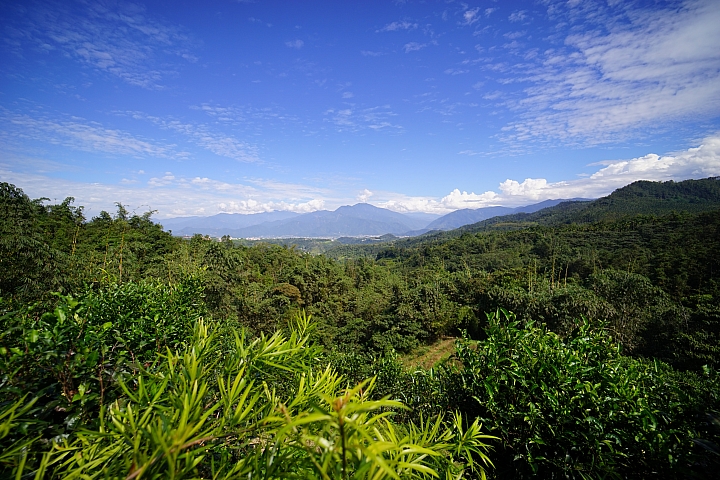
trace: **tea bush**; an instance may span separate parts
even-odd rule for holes
[[[690,470],[701,470],[706,457],[698,457],[692,439],[703,432],[697,419],[705,412],[717,407],[720,382],[716,373],[706,369],[705,379],[688,373],[680,374],[659,361],[644,361],[623,356],[602,325],[583,320],[578,322],[575,330],[565,339],[532,322],[522,324],[508,311],[499,310],[489,315],[485,339],[477,342],[462,339],[457,346],[456,363],[448,365],[442,379],[450,407],[458,409],[470,418],[478,419],[500,438],[501,445],[494,459],[499,475],[513,477],[577,478],[600,477],[635,478],[674,478]]]

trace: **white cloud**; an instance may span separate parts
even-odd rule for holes
[[[426,47],[428,45],[426,44],[421,44],[417,42],[412,42],[405,44],[403,48],[405,52],[406,53],[410,53],[409,52],[421,50],[421,49]]]
[[[446,196],[441,199],[440,203],[444,208],[453,210],[465,208],[478,208],[492,204],[498,196],[495,192],[489,191],[482,194],[468,193],[464,191],[460,193],[459,189],[455,189]]]
[[[351,92],[343,92],[342,97],[343,99],[347,99],[355,97],[353,96],[355,95]]]
[[[627,160],[605,162],[605,166],[585,178],[555,182],[549,182],[544,179],[526,179],[522,182],[508,179],[499,186],[502,193],[500,199],[516,205],[529,200],[541,200],[555,198],[568,198],[579,197],[594,198],[606,195],[616,189],[638,180],[663,181],[720,176],[720,136],[713,136],[705,139],[701,145],[681,152],[662,156],[653,153],[640,157]]]
[[[357,196],[357,200],[362,203],[366,203],[368,200],[373,194],[373,192],[372,192],[366,188]]]
[[[260,161],[257,146],[237,139],[213,128],[204,124],[186,123],[170,118],[162,118],[149,115],[139,112],[124,112],[135,119],[149,121],[164,129],[175,131],[183,135],[195,144],[217,155],[243,162],[251,163]],[[217,110],[213,111],[217,115]]]
[[[222,202],[218,204],[218,209],[224,213],[236,213],[247,214],[268,212],[275,211],[289,211],[297,213],[308,213],[322,209],[324,205],[324,200],[320,199],[316,199],[301,203],[275,202],[260,202],[253,199],[247,200]]]
[[[171,172],[166,172],[165,176],[159,178],[155,177],[152,178],[147,182],[149,186],[154,187],[160,187],[169,185],[173,184],[176,178]]]
[[[478,21],[480,17],[478,14],[481,8],[477,7],[476,8],[467,10],[463,13],[463,20],[459,23],[466,26],[471,25]]]
[[[430,197],[408,196],[400,194],[394,194],[390,200],[375,202],[375,205],[382,208],[385,208],[402,213],[422,212],[431,213],[438,213],[442,214],[447,212],[440,207],[436,198]]]
[[[419,24],[406,21],[400,22],[393,22],[386,25],[380,29],[375,32],[386,32],[402,30],[409,30],[417,28]]]
[[[304,42],[301,39],[297,39],[293,41],[288,41],[284,44],[288,47],[298,49],[302,48],[304,46]]]
[[[96,216],[103,210],[115,212],[115,202],[120,202],[130,210],[142,213],[151,209],[158,210],[157,218],[190,215],[211,215],[222,212],[235,213],[256,213],[277,210],[287,210],[303,214],[324,208],[328,191],[304,185],[288,184],[258,179],[244,183],[231,183],[203,177],[187,178],[167,172],[163,175],[155,176],[145,183],[124,179],[117,184],[105,183],[87,183],[39,174],[14,171],[12,166],[0,162],[0,178],[21,188],[32,198],[49,197],[56,201],[60,201],[69,196],[76,197],[75,205],[84,205],[88,217]]]
[[[469,193],[456,189],[440,199],[432,197],[412,197],[395,194],[388,200],[377,203],[378,206],[401,212],[423,212],[444,214],[460,208],[476,208],[499,205],[511,207],[527,205],[549,199],[596,198],[610,194],[615,190],[638,180],[660,181],[693,179],[720,176],[720,133],[705,139],[699,147],[690,148],[684,151],[666,155],[649,154],[641,157],[626,160],[603,162],[603,167],[584,178],[551,182],[542,178],[527,178],[521,182],[513,179],[507,179],[498,185],[499,192],[489,191],[481,194]]]
[[[161,80],[169,75],[173,75],[180,66],[176,60],[181,58],[192,63],[198,60],[191,52],[192,42],[181,29],[152,19],[141,5],[129,3],[90,2],[82,6],[83,16],[79,19],[74,7],[63,2],[56,2],[33,6],[19,11],[23,12],[23,22],[8,29],[10,42],[19,55],[26,47],[49,52],[57,52],[93,69],[118,77],[129,84],[151,89],[162,88]]]
[[[509,124],[505,130],[505,138],[510,142],[531,140],[550,141],[562,140],[568,143],[598,144],[631,138],[641,129],[657,130],[684,119],[712,118],[720,111],[720,33],[720,10],[714,0],[696,0],[686,2],[679,8],[671,10],[640,10],[629,14],[623,9],[613,17],[604,19],[604,29],[592,28],[566,38],[565,49],[549,51],[536,59],[542,63],[529,76],[527,64],[517,66],[524,79],[532,81],[534,85],[526,89],[524,99],[511,105],[520,115],[520,120]]]
[[[526,19],[527,17],[527,12],[523,10],[519,10],[521,11],[516,11],[512,13],[509,17],[510,22],[520,22]]]
[[[527,178],[521,183],[514,180],[507,179],[499,185],[500,190],[507,196],[520,196],[528,198],[537,199],[543,190],[547,190],[548,184],[545,179],[537,179]]]
[[[24,139],[64,146],[77,150],[95,153],[99,152],[117,155],[128,155],[136,157],[181,158],[185,155],[177,150],[176,145],[168,144],[160,144],[151,140],[143,139],[121,130],[106,128],[96,122],[90,122],[82,118],[61,116],[56,118],[38,114],[34,112],[33,116],[11,112],[0,107],[0,122],[5,133],[13,134],[2,143],[11,143],[19,139]]]
[[[187,177],[169,172],[158,172],[144,165],[145,171],[130,171],[118,176],[118,184],[87,183],[56,178],[60,170],[67,176],[68,168],[39,159],[30,162],[0,150],[0,178],[21,187],[32,197],[46,196],[61,200],[68,196],[76,196],[78,205],[86,205],[89,215],[97,215],[101,209],[114,211],[113,201],[137,208],[145,204],[160,211],[159,216],[202,214],[209,215],[220,212],[254,213],[281,209],[299,212],[314,211],[328,205],[350,204],[351,199],[329,189],[300,184],[291,184],[269,179],[246,179],[236,183],[204,177]],[[476,208],[496,205],[513,206],[526,205],[547,199],[602,196],[637,180],[667,181],[720,176],[720,133],[707,137],[697,146],[678,152],[663,154],[650,153],[630,159],[610,160],[589,166],[595,168],[583,177],[560,180],[550,180],[543,178],[509,178],[499,183],[496,189],[478,193],[456,189],[443,196],[413,196],[362,189],[357,195],[357,200],[368,201],[372,198],[375,205],[402,212],[424,212],[444,214],[459,208]],[[32,135],[33,141],[45,137],[47,141],[82,149],[142,157],[155,155],[176,154],[176,150],[135,138],[124,132],[106,129],[99,125],[82,123],[79,119],[28,118],[6,111],[1,115],[3,139],[15,135]],[[353,128],[381,129],[394,115],[388,105],[373,108],[330,110],[328,115],[339,115],[347,120]],[[187,131],[189,136],[202,135],[202,127],[173,122],[178,131]],[[471,151],[464,151],[468,155],[479,154]]]
[[[470,208],[474,209],[489,206],[499,205],[498,196],[495,192],[489,191],[481,194],[469,193],[465,191],[461,192],[459,189],[455,189],[447,195],[441,198],[422,196],[408,196],[400,194],[384,194],[390,199],[374,203],[378,206],[402,213],[424,212],[443,215],[458,209]]]

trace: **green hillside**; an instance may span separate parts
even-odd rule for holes
[[[663,215],[673,212],[683,212],[696,213],[716,210],[720,208],[720,176],[698,180],[693,180],[660,182],[638,181],[617,190],[607,196],[591,202],[568,202],[530,214],[520,214],[494,218],[483,222],[463,227],[462,231],[480,231],[496,229],[512,229],[535,225],[549,226],[573,223],[585,223],[617,220],[627,216],[642,215]]]
[[[70,198],[57,205],[29,198],[13,184],[0,186],[0,478],[483,478],[712,478],[718,467],[720,388],[720,220],[716,179],[671,183],[639,182],[597,201],[568,203],[524,216],[501,217],[464,229],[391,242],[347,244],[332,250],[333,256],[302,251],[325,247],[326,241],[309,240],[302,245],[217,241],[198,235],[186,241],[173,237],[152,221],[152,212],[131,216],[123,206],[88,220]],[[452,353],[429,370],[409,366],[400,359],[421,357],[427,347],[450,337],[458,338]]]

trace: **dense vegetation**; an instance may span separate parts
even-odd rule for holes
[[[57,206],[29,198],[16,186],[0,183],[0,476],[50,478],[385,478],[566,477],[577,478],[710,478],[720,464],[720,375],[720,205],[717,179],[666,184],[639,182],[598,201],[566,204],[522,217],[489,221],[457,231],[389,243],[347,245],[317,256],[290,246],[265,243],[246,245],[196,236],[186,241],[172,237],[150,219],[152,212],[137,216],[118,203],[115,215],[104,212],[88,221],[70,197]],[[458,337],[455,354],[430,370],[405,368],[398,356],[448,335]]]

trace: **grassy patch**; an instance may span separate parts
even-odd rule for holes
[[[419,347],[401,358],[402,364],[409,368],[414,368],[421,367],[427,369],[431,368],[441,361],[451,356],[454,351],[455,337],[444,337],[430,345]]]

